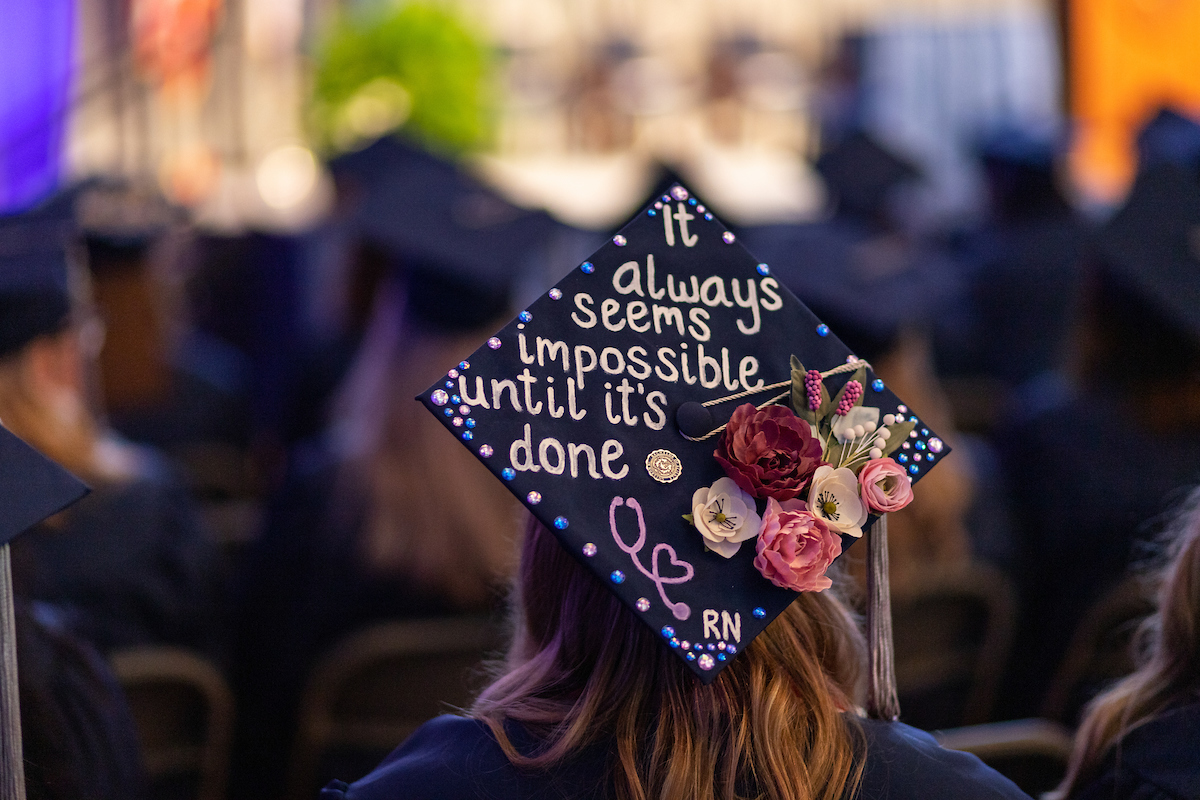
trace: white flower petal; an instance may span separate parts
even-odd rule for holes
[[[709,549],[727,559],[736,554],[740,548],[740,543],[726,540],[718,541],[706,540],[706,544]]]

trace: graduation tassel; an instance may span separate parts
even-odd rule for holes
[[[24,800],[25,794],[17,670],[15,625],[9,544],[0,544],[0,800]]]
[[[867,712],[871,718],[892,721],[899,717],[899,704],[896,690],[888,561],[887,528],[887,514],[883,513],[867,533],[867,602],[866,617],[869,665]]]

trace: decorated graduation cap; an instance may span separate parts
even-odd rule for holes
[[[602,581],[703,681],[709,682],[802,591],[826,589],[829,563],[868,529],[878,513],[902,507],[911,497],[911,487],[949,451],[937,435],[785,287],[686,188],[676,184],[464,361],[454,366],[419,399]]]
[[[76,501],[88,491],[86,486],[0,425],[0,519],[0,796],[6,800],[24,797],[23,771],[16,666],[16,643],[10,562],[8,544],[17,535]]]
[[[904,158],[862,129],[851,131],[826,150],[817,160],[815,166],[825,183],[829,193],[837,199],[839,208],[859,214],[872,214],[884,205],[892,191],[903,184],[919,179],[922,174],[917,165]]]

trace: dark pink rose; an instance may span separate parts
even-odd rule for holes
[[[757,498],[772,497],[778,500],[790,500],[800,494],[817,468],[822,465],[822,445],[812,436],[810,425],[784,406],[771,405],[759,410],[752,404],[744,404],[735,410],[714,455],[729,477],[741,488]]]
[[[833,583],[826,575],[827,568],[841,554],[841,539],[829,529],[824,521],[810,513],[803,501],[791,500],[780,503],[769,497],[756,544],[757,555],[753,564],[759,572],[777,586],[796,591],[821,591],[830,587]]]
[[[902,466],[895,462],[892,458],[885,457],[871,460],[863,466],[859,474],[862,501],[874,512],[888,512],[897,511],[908,505],[913,497],[911,480]]]

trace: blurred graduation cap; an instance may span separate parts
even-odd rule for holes
[[[1139,169],[1145,169],[1157,164],[1166,162],[1193,169],[1200,165],[1200,121],[1171,108],[1160,108],[1137,133],[1136,143]]]
[[[902,506],[916,483],[949,449],[808,309],[684,187],[677,184],[644,209],[604,245],[418,398],[498,479],[705,682],[709,682],[803,590],[827,588],[829,562],[868,528],[876,513]]]
[[[1174,327],[1200,345],[1200,191],[1193,176],[1174,164],[1160,163],[1140,172],[1125,204],[1098,235],[1098,251],[1103,272],[1122,289],[1135,295]]]
[[[407,282],[409,311],[435,327],[455,329],[470,328],[494,319],[508,309],[512,288],[520,279],[535,246],[547,240],[560,225],[543,212],[525,210],[511,204],[448,161],[390,135],[361,150],[337,158],[329,164],[341,191],[348,192],[354,205],[353,224],[358,235],[389,253]]]
[[[929,250],[917,248],[899,237],[873,235],[861,225],[835,218],[826,222],[798,225],[773,225],[745,229],[741,232],[746,245],[771,265],[772,274],[832,327],[860,355],[870,360],[886,354],[903,328],[927,326],[964,291],[959,272],[948,258]]]
[[[881,143],[869,133],[860,129],[851,131],[823,152],[816,161],[815,168],[823,179],[830,195],[836,199],[839,210],[857,214],[872,215],[883,209],[894,189],[903,184],[920,178],[922,174],[917,166]]]
[[[81,498],[89,491],[85,485],[58,465],[41,454],[5,428],[0,425],[0,508],[5,509],[0,519],[0,545],[5,545],[18,535]]]
[[[36,337],[61,329],[66,323],[70,310],[68,276],[68,256],[75,234],[73,206],[61,197],[25,213],[0,218],[0,358],[14,352]]]

